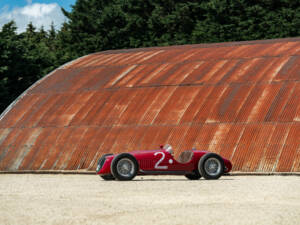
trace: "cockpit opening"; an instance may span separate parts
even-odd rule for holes
[[[191,161],[193,157],[194,153],[192,150],[187,150],[185,151],[180,153],[180,154],[177,159],[177,156],[175,160],[180,163],[187,163]],[[171,145],[167,144],[166,143],[163,147],[163,149],[164,149],[168,152],[174,157],[174,151]]]

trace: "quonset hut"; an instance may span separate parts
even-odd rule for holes
[[[270,172],[277,171],[300,172],[300,38],[215,44],[190,45],[100,52],[83,57],[59,68],[36,83],[18,98],[0,117],[0,171],[27,170],[74,170],[81,169],[94,170],[99,156],[105,153],[127,152],[136,149],[157,149],[160,144],[169,143],[174,147],[176,155],[184,150],[193,148],[209,150],[232,160],[234,171],[263,171]]]

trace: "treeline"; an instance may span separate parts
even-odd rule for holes
[[[38,30],[31,24],[28,25],[26,31],[20,34],[16,32],[17,28],[14,22],[9,23],[4,25],[0,33],[0,113],[15,99],[32,84],[37,81],[37,80],[65,62],[74,58],[64,51],[63,43],[61,43],[60,32],[55,31],[54,26],[48,31],[46,31],[42,28]]]
[[[300,1],[289,0],[198,0],[87,0],[77,0],[71,11],[67,13],[63,8],[62,10],[68,20],[57,32],[53,26],[47,32],[43,28],[37,29],[30,23],[24,33],[18,34],[14,22],[9,23],[3,26],[0,32],[0,112],[4,110],[10,103],[35,81],[66,62],[92,52],[115,49],[202,43],[280,38],[300,36]]]

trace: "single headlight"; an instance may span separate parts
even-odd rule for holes
[[[99,164],[98,165],[96,169],[97,172],[99,172],[100,168],[101,168]]]

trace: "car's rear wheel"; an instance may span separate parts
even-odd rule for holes
[[[112,174],[115,178],[116,179],[122,181],[132,180],[136,175],[138,171],[138,163],[134,156],[130,154],[126,153],[122,153],[122,154],[117,155],[113,160],[111,164],[111,170]]]
[[[100,170],[102,167],[104,163],[107,156],[114,155],[112,154],[105,154],[101,156],[98,161],[97,166],[96,172],[100,171]],[[100,177],[104,180],[113,180],[116,179],[112,176],[114,175],[109,174],[105,175],[100,175]]]
[[[200,175],[206,179],[217,179],[221,177],[223,175],[225,166],[224,167],[224,162],[222,158],[218,155],[214,153],[208,153],[201,157],[201,158],[198,163],[198,168]]]
[[[190,180],[199,180],[201,177],[200,173],[196,170],[197,171],[192,171],[194,172],[190,174],[186,174],[185,177]]]

